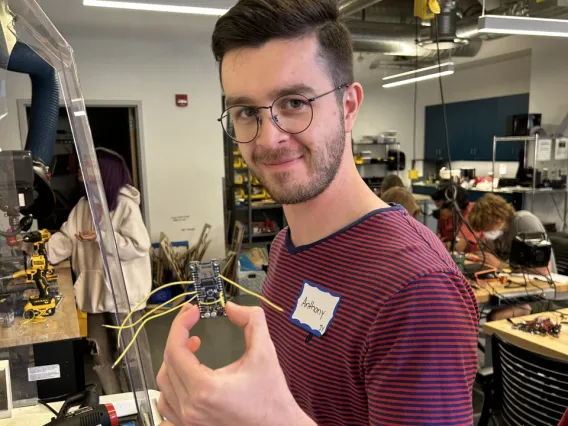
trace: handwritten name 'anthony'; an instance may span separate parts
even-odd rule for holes
[[[320,316],[320,319],[323,319],[323,317],[326,313],[327,312],[323,310],[315,305],[314,301],[308,301],[307,297],[306,296],[303,302],[302,301],[301,307],[313,311],[315,314]]]

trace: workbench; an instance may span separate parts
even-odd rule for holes
[[[40,426],[49,423],[54,415],[47,408],[39,404],[38,405],[12,409],[12,418],[8,419],[0,419],[0,426]],[[132,393],[125,393],[116,395],[100,396],[100,404],[113,403],[119,417],[135,415],[137,410]],[[155,390],[148,390],[154,424],[158,426],[163,420],[158,411],[157,407],[157,403],[160,393]],[[63,402],[55,402],[50,404],[57,412],[61,407]]]
[[[483,286],[479,286],[473,279],[469,281],[480,288],[474,288],[474,292],[478,303],[483,304],[488,302],[493,295],[505,299],[511,299],[530,296],[544,296],[548,299],[553,299],[555,290],[548,282],[535,279],[531,279],[527,277],[528,286],[525,286],[525,280],[521,277],[509,277],[510,281],[520,286],[512,285],[507,286],[502,284],[496,279],[487,281],[489,282]],[[568,283],[555,282],[556,290],[557,295],[564,293],[568,293]]]
[[[45,321],[35,323],[33,322],[22,325],[23,317],[16,317],[12,326],[8,328],[0,328],[0,347],[5,348],[74,339],[81,338],[77,310],[75,302],[74,289],[69,261],[65,262],[56,268],[58,279],[59,292],[63,297],[54,315],[49,317],[44,317]]]
[[[483,328],[485,335],[490,336],[496,333],[505,340],[524,349],[546,356],[568,361],[568,325],[565,323],[559,337],[545,336],[536,335],[514,329],[512,324],[507,320],[501,320],[486,323]],[[526,320],[531,320],[538,317],[545,318],[549,318],[553,321],[562,321],[562,313],[568,316],[568,309],[563,309],[555,312],[547,312],[519,317],[511,320],[517,323]]]

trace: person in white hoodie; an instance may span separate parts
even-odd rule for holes
[[[111,367],[116,357],[116,333],[103,327],[103,324],[116,324],[114,300],[105,280],[102,258],[87,198],[82,196],[59,231],[53,235],[47,245],[48,258],[54,265],[71,257],[72,268],[77,278],[75,285],[75,295],[78,308],[88,314],[88,337],[94,344],[95,370],[101,382],[105,394],[114,394],[128,391],[126,383]],[[132,180],[124,159],[116,152],[103,148],[98,148],[96,152],[115,237],[128,296],[128,303],[117,298],[118,309],[120,313],[127,313],[151,291],[151,266],[149,250],[152,245],[140,211],[140,192],[132,186]],[[147,384],[150,389],[156,389],[155,377],[149,352],[140,351]],[[138,340],[141,344],[148,343],[147,335],[143,330],[139,335]],[[143,315],[144,303],[134,315],[133,322]],[[82,176],[79,172],[79,180],[83,182]]]

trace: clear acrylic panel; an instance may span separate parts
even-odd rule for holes
[[[66,41],[34,0],[0,0],[0,12],[5,13],[0,17],[4,37],[13,37],[21,43],[25,43],[54,68],[57,72],[61,88],[61,93],[67,110],[81,169],[84,177],[87,195],[102,255],[107,287],[114,298],[115,306],[133,306],[129,303],[109,212],[103,187],[84,101],[80,86],[72,48]],[[145,378],[146,374],[153,375],[152,371],[143,371],[139,348],[137,342],[128,353],[125,364],[140,416],[140,423],[146,425],[153,425],[152,409]],[[126,347],[133,337],[133,328],[123,330],[121,348]],[[119,322],[124,320],[128,312],[121,312],[117,310],[116,314]],[[9,183],[6,189],[2,189],[9,196],[13,195]],[[3,110],[0,104],[0,115]],[[0,170],[4,169],[0,163]],[[7,169],[3,173],[10,173]],[[143,348],[146,352],[150,348]]]

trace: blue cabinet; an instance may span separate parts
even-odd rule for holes
[[[426,107],[425,116],[425,133],[427,142],[425,146],[425,154],[424,158],[429,160],[438,161],[447,160],[447,147],[443,122],[443,113],[441,105]]]
[[[529,94],[517,95],[446,104],[446,110],[451,148],[451,156],[453,161],[491,161],[493,157],[493,136],[505,136],[508,131],[509,117],[513,115],[528,113]],[[425,156],[425,160],[443,161],[448,159],[444,129],[442,105],[426,106],[425,117]],[[498,143],[497,148],[497,161],[516,161],[523,146],[522,143]]]
[[[495,136],[503,136],[509,134],[510,121],[510,117],[514,115],[525,114],[529,113],[529,94],[521,94],[517,95],[507,96],[498,98],[499,102],[499,110],[496,125]],[[496,159],[499,161],[518,161],[520,153],[524,148],[524,142],[501,142],[497,144]]]

